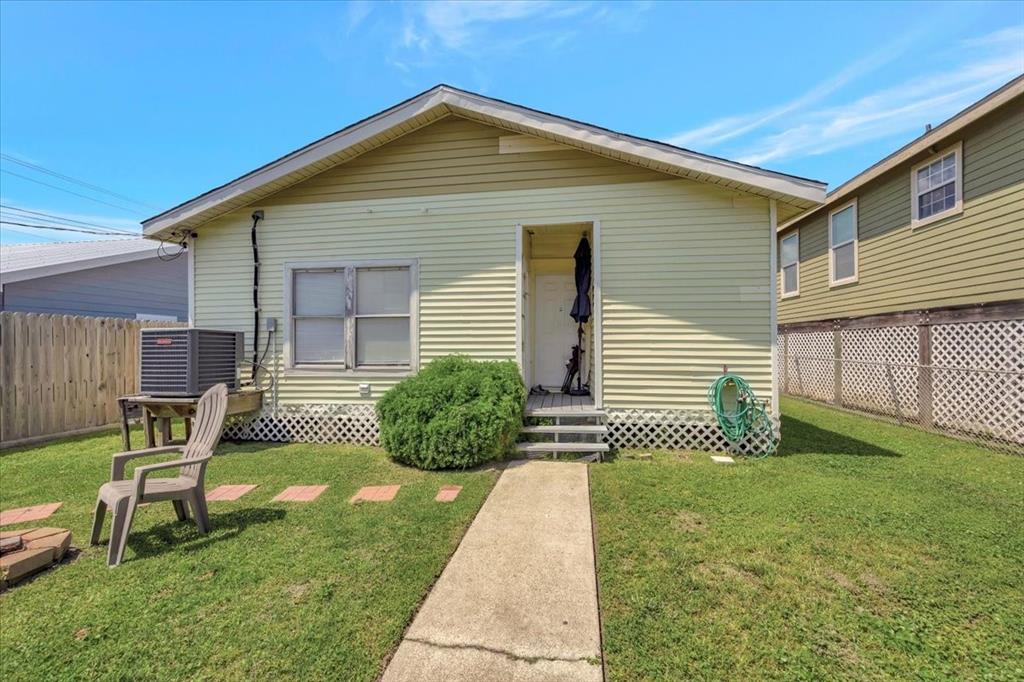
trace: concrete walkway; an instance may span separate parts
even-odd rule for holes
[[[411,625],[383,676],[384,682],[445,680],[602,681],[599,625],[587,467],[579,463],[533,461],[509,463]]]

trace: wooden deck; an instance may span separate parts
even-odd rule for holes
[[[525,411],[527,416],[539,417],[570,416],[576,415],[580,416],[597,415],[602,414],[602,411],[595,408],[592,396],[575,396],[559,393],[550,393],[546,395],[529,395]]]

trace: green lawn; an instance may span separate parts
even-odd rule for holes
[[[85,550],[73,561],[0,595],[0,678],[6,681],[27,679],[373,679],[494,483],[496,472],[426,473],[393,464],[378,448],[304,445],[222,445],[208,469],[207,491],[222,483],[252,483],[260,486],[236,502],[211,502],[212,534],[200,537],[193,524],[177,523],[169,503],[149,505],[137,514],[123,564],[111,570],[105,565],[105,544],[89,549],[87,542],[96,490],[109,477],[110,455],[120,449],[118,436],[105,434],[0,455],[0,507],[4,509],[62,500],[65,505],[46,521],[23,525],[56,525],[72,529],[75,545]],[[394,502],[350,505],[347,501],[361,485],[402,484]],[[274,503],[270,499],[288,485],[329,484],[329,489],[313,503]],[[433,502],[439,487],[447,482],[465,486],[454,504]]]
[[[778,457],[728,466],[712,464],[706,454],[655,453],[653,461],[621,460],[591,468],[606,659],[610,680],[751,679],[1024,679],[1024,459],[987,451],[944,438],[789,399],[783,403],[783,442]]]

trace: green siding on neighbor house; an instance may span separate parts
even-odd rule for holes
[[[267,216],[259,226],[262,315],[280,320],[275,340],[279,352],[283,342],[283,267],[302,260],[419,259],[419,355],[421,364],[453,351],[489,360],[515,358],[516,224],[550,224],[599,220],[602,243],[604,342],[604,395],[606,407],[705,409],[706,387],[725,365],[749,378],[761,397],[771,397],[770,234],[768,200],[738,195],[713,186],[667,176],[573,150],[499,155],[497,137],[505,131],[452,117],[408,135],[384,147],[199,228],[195,251],[195,323],[200,326],[245,330],[251,346],[251,254],[249,244],[250,212],[261,207]],[[363,372],[335,374],[283,369],[279,361],[279,396],[283,403],[370,402],[402,377]],[[371,383],[372,397],[360,398],[359,383]]]
[[[780,234],[780,238],[798,227],[800,234],[799,296],[782,298],[779,278],[779,323],[790,323],[1024,298],[1024,103],[1020,97],[937,145],[939,151],[963,140],[963,213],[911,230],[911,167],[930,156],[925,153],[858,190],[859,281],[830,288],[828,261],[828,212],[846,203],[850,197],[822,209]]]

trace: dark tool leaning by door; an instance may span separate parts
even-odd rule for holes
[[[582,379],[583,333],[583,324],[589,321],[591,313],[591,303],[589,293],[591,282],[591,247],[585,235],[580,241],[574,254],[576,295],[570,315],[577,323],[577,344],[572,347],[570,360],[567,364],[567,371],[562,387],[562,392],[571,395],[589,395],[589,382],[585,385]],[[576,387],[572,388],[573,378],[576,378]]]
[[[582,358],[581,343],[571,347],[571,357],[569,361],[566,365],[566,374],[561,387],[561,392],[565,394],[574,395],[585,395],[589,394],[589,390],[583,389],[582,384],[581,370]],[[577,379],[577,388],[572,388],[573,378]]]

